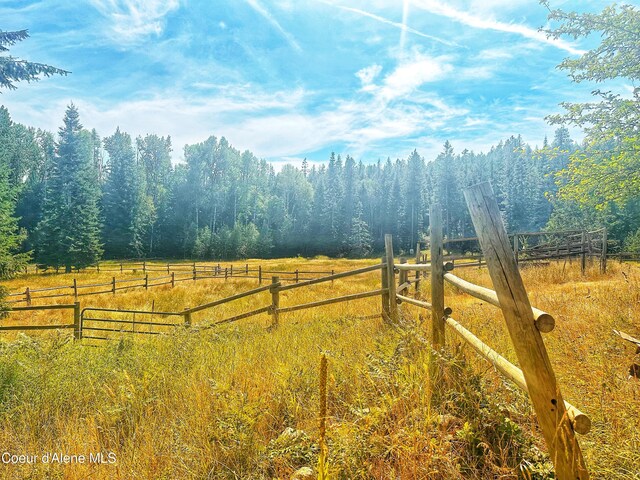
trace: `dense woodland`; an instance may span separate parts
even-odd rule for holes
[[[557,173],[568,166],[569,155],[579,147],[570,139],[566,128],[558,128],[553,139],[534,149],[515,136],[502,141],[485,154],[465,150],[457,154],[447,141],[437,159],[424,159],[417,150],[404,159],[383,159],[368,163],[333,154],[321,167],[285,165],[279,172],[249,151],[240,152],[223,138],[209,137],[205,142],[184,146],[184,163],[172,164],[171,138],[152,134],[134,139],[120,129],[105,138],[82,127],[76,107],[70,105],[57,135],[11,122],[9,111],[0,108],[0,157],[2,161],[2,190],[11,193],[3,205],[8,222],[12,216],[22,232],[22,252],[31,252],[38,263],[55,266],[86,266],[102,258],[163,257],[190,257],[207,259],[325,254],[330,255],[365,256],[382,249],[383,233],[393,233],[398,248],[407,251],[428,232],[428,205],[438,201],[442,207],[446,237],[473,236],[473,229],[463,198],[463,187],[488,179],[498,194],[509,231],[537,231],[551,224],[563,228],[580,222],[580,218],[561,214],[568,207],[556,199]],[[585,227],[594,227],[589,218]]]
[[[393,233],[398,250],[408,251],[428,232],[428,207],[435,202],[441,203],[446,237],[471,236],[473,231],[462,193],[465,186],[489,179],[499,197],[508,231],[608,227],[617,248],[640,251],[640,151],[637,128],[640,123],[640,88],[634,87],[630,96],[595,90],[593,103],[563,104],[565,113],[548,117],[549,123],[559,125],[552,138],[536,146],[525,144],[519,136],[503,139],[487,152],[458,151],[447,141],[436,159],[421,157],[418,144],[408,158],[356,160],[349,155],[332,154],[321,167],[285,165],[280,172],[251,152],[238,150],[223,137],[212,136],[201,143],[184,146],[182,163],[171,163],[176,156],[170,137],[151,134],[133,139],[126,131],[100,132],[83,128],[77,108],[70,104],[56,134],[12,122],[8,109],[0,108],[0,277],[12,276],[30,258],[43,265],[70,268],[87,266],[103,258],[192,258],[211,259],[323,254],[361,257],[381,251],[384,233]],[[607,7],[599,14],[579,14],[550,9],[548,36],[581,38],[602,31],[600,45],[578,58],[566,60],[559,65],[575,82],[623,79],[633,84],[640,79],[640,13],[633,6]],[[0,86],[15,88],[13,82],[65,71],[38,64],[21,72],[19,67],[30,64],[1,56]],[[19,32],[0,32],[0,52],[25,36]],[[587,135],[580,146],[570,139],[566,124],[581,126]]]

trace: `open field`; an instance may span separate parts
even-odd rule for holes
[[[299,467],[316,465],[318,432],[318,365],[321,352],[329,358],[329,467],[333,478],[411,479],[516,478],[548,478],[549,463],[540,452],[545,450],[525,395],[504,380],[468,347],[459,347],[453,332],[447,331],[450,355],[440,360],[444,373],[438,385],[430,385],[429,314],[407,304],[401,306],[406,322],[402,328],[391,328],[379,318],[361,318],[381,312],[379,296],[281,315],[279,328],[270,330],[271,316],[266,314],[203,332],[180,330],[176,335],[98,343],[69,341],[69,332],[34,334],[33,339],[17,333],[3,334],[0,362],[0,439],[4,451],[20,454],[115,452],[116,464],[54,464],[0,465],[2,478],[136,478],[287,479]],[[525,265],[521,272],[533,305],[555,315],[557,328],[544,336],[564,397],[590,416],[594,427],[579,439],[593,479],[640,479],[640,381],[626,378],[635,350],[612,333],[614,327],[639,337],[640,267],[612,262],[604,275],[594,265],[583,278],[578,263],[559,262],[544,266]],[[178,311],[258,286],[256,279],[208,280],[80,298],[83,306]],[[511,361],[515,360],[500,311],[447,285],[445,299],[455,318]],[[380,271],[281,293],[280,304],[284,306],[380,288]],[[377,260],[287,259],[259,262],[274,270],[310,269],[343,271],[374,264]],[[63,275],[31,275],[3,283],[11,292],[29,286],[40,288],[63,284],[75,277],[82,283],[110,281],[111,272]],[[194,326],[256,308],[265,292],[193,316]],[[68,321],[69,311],[49,311],[27,316],[25,312],[12,314],[3,325],[33,322],[56,324]],[[475,283],[491,287],[486,270],[467,267],[455,274]],[[429,297],[429,282],[423,282],[422,295]],[[70,299],[61,298],[50,303],[69,303]]]

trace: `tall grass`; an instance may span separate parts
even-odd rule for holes
[[[267,314],[202,332],[181,329],[168,337],[133,339],[127,336],[93,347],[89,341],[71,342],[68,333],[8,334],[0,344],[0,443],[4,452],[32,454],[114,452],[116,464],[66,464],[0,465],[0,478],[29,478],[288,479],[297,468],[318,465],[320,431],[317,359],[325,352],[331,364],[327,380],[326,438],[330,479],[386,479],[549,478],[551,468],[527,398],[448,332],[447,355],[434,358],[429,346],[429,324],[418,321],[418,308],[402,304],[405,326],[395,329],[374,318],[359,318],[380,311],[380,298],[373,298],[281,315],[279,328],[268,329],[272,319]],[[565,398],[592,416],[593,431],[579,440],[594,478],[637,479],[640,460],[640,382],[626,377],[634,352],[610,332],[614,327],[639,337],[640,327],[635,313],[640,299],[640,270],[636,266],[612,264],[606,276],[593,269],[582,279],[578,265],[560,262],[541,267],[523,267],[523,277],[533,304],[555,315],[557,328],[544,337]],[[177,311],[257,286],[257,280],[183,282],[175,286],[82,298],[83,305]],[[446,286],[446,304],[454,309],[453,316],[510,359],[515,360],[499,310]],[[281,307],[379,287],[379,271],[375,273],[281,293]],[[236,314],[270,303],[266,293],[194,315],[194,325]],[[27,285],[34,288],[65,283],[71,276],[34,275],[5,283],[12,290]],[[347,270],[375,262],[320,259],[308,263],[309,269]],[[60,322],[67,313],[51,311],[33,316],[15,313],[6,322]],[[492,286],[484,269],[464,269],[457,274],[477,284]],[[271,269],[292,269],[301,259],[269,261]],[[431,361],[438,361],[442,374],[436,385],[428,381]],[[111,273],[81,273],[83,282],[108,279]],[[423,282],[423,296],[428,299],[428,282]]]

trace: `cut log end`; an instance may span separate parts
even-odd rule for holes
[[[555,326],[555,319],[550,314],[544,313],[535,318],[535,322],[536,328],[543,333],[548,333],[554,330]]]

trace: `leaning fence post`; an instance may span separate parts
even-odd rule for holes
[[[542,337],[535,324],[528,296],[518,269],[492,188],[487,181],[467,188],[464,193],[486,262],[492,282],[496,291],[518,361],[523,372],[529,394],[549,451],[549,455],[555,466],[557,478],[564,480],[584,480],[589,476],[557,383]]]
[[[393,243],[393,238],[391,234],[385,234],[385,246],[387,270],[389,294],[390,299],[389,302],[390,319],[392,323],[398,323],[398,313],[396,292],[394,260]]]
[[[435,203],[430,206],[429,216],[430,228],[430,242],[431,286],[432,320],[432,335],[435,348],[439,350],[445,346],[444,291],[443,243],[441,208],[439,204]]]
[[[80,302],[76,301],[74,304],[74,339],[79,341],[82,337],[82,328],[80,310]]]
[[[381,288],[384,290],[381,296],[382,306],[382,316],[385,321],[390,321],[390,298],[388,285],[389,278],[387,270],[386,257],[382,256],[381,281]]]
[[[272,297],[271,314],[272,312],[272,326],[277,327],[279,323],[279,292],[280,280],[279,276],[272,276],[272,283],[270,288],[270,292]]]

